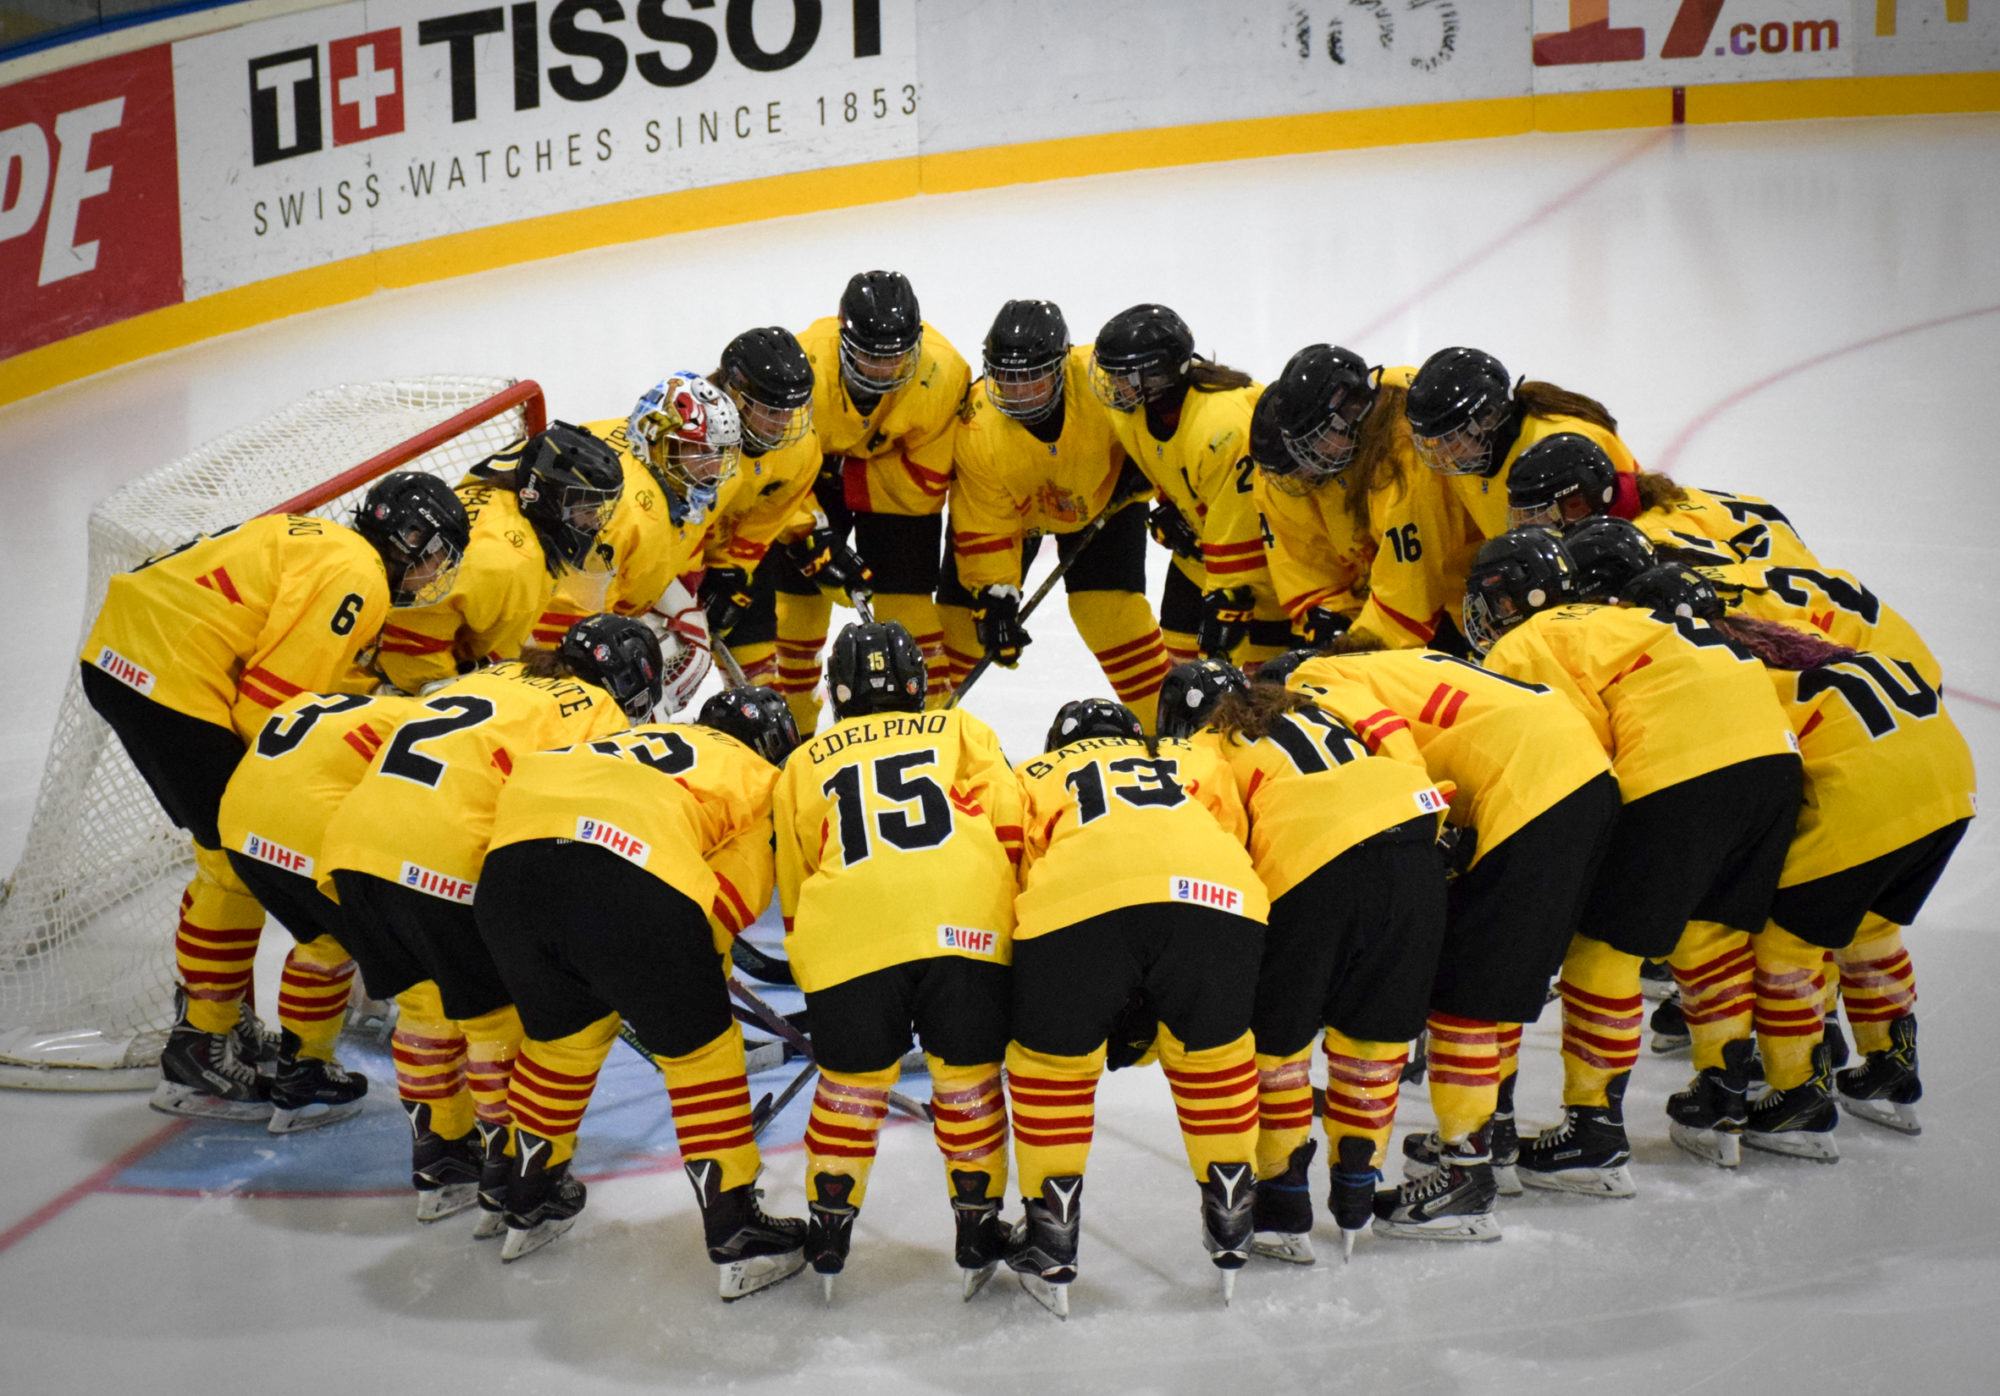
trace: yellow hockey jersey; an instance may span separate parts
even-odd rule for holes
[[[1295,623],[1316,607],[1351,617],[1358,613],[1366,597],[1368,576],[1376,545],[1368,530],[1349,510],[1346,492],[1339,483],[1330,482],[1305,494],[1293,494],[1275,486],[1261,469],[1253,474],[1252,499],[1263,521],[1266,562],[1278,604]]]
[[[1478,830],[1475,864],[1529,821],[1610,768],[1608,761],[1584,718],[1552,691],[1539,684],[1519,682],[1460,659],[1432,651],[1402,649],[1339,655],[1309,661],[1294,671],[1288,685],[1306,692],[1355,732],[1370,749],[1422,763],[1436,782],[1452,784],[1450,822]]]
[[[612,735],[630,724],[606,690],[575,677],[532,677],[518,661],[508,661],[460,678],[423,701],[421,713],[400,725],[329,823],[318,881],[322,892],[336,897],[331,874],[338,867],[363,872],[447,900],[470,905],[499,793],[517,759],[544,748]]]
[[[764,911],[774,886],[771,798],[779,770],[736,739],[710,728],[685,724],[648,724],[612,736],[521,756],[498,798],[489,849],[542,838],[599,846],[651,874],[707,910],[721,951]]]
[[[542,616],[557,586],[540,539],[522,512],[515,492],[470,477],[455,489],[471,524],[470,539],[451,592],[435,605],[398,611],[384,626],[378,660],[383,676],[409,694],[436,680],[449,678],[479,663],[518,657],[534,623]]]
[[[1271,595],[1272,582],[1264,553],[1262,526],[1254,495],[1254,465],[1249,452],[1249,422],[1263,386],[1254,384],[1246,389],[1186,392],[1175,434],[1162,441],[1149,431],[1144,410],[1106,413],[1120,446],[1168,501],[1174,504],[1201,542],[1200,565],[1179,563],[1203,592],[1245,585]]]
[[[1718,587],[1723,599],[1742,614],[1817,631],[1835,644],[1913,662],[1926,683],[1935,688],[1943,685],[1941,665],[1909,620],[1877,598],[1853,573],[1833,568],[1781,565],[1760,568],[1746,564],[1734,572],[1748,580],[1741,588]]]
[[[1274,901],[1362,840],[1426,814],[1441,824],[1449,803],[1413,752],[1374,754],[1347,725],[1317,705],[1276,719],[1268,736],[1253,740],[1203,731],[1194,744],[1211,748],[1226,762],[1249,818],[1249,851],[1259,877]]]
[[[1584,435],[1604,450],[1619,473],[1636,473],[1639,464],[1617,434],[1586,420],[1563,415],[1544,416],[1532,414],[1525,416],[1518,436],[1498,469],[1491,477],[1468,475],[1443,477],[1483,539],[1497,537],[1509,528],[1508,481],[1514,461],[1539,442],[1557,434],[1570,433]],[[1462,587],[1465,575],[1459,574],[1454,581]]]
[[[304,692],[360,692],[375,684],[358,663],[363,652],[375,644],[389,609],[389,587],[380,553],[355,531],[319,517],[267,516],[209,534],[111,579],[108,593],[82,648],[81,659],[162,706],[215,725],[233,728],[247,744],[277,705]]]
[[[1023,536],[1028,532],[1074,533],[1102,513],[1111,499],[1126,457],[1113,433],[1109,416],[1090,388],[1088,349],[1072,347],[1064,368],[1062,429],[1054,443],[1046,443],[990,404],[984,377],[973,384],[954,439],[954,474],[950,494],[950,522],[960,584],[973,593],[987,586],[1020,586]]]
[[[865,418],[854,407],[839,367],[839,317],[827,317],[816,321],[798,336],[814,372],[813,421],[823,453],[845,458],[842,475],[846,504],[855,511],[922,516],[942,511],[951,482],[953,438],[971,377],[966,361],[943,335],[925,321],[918,367],[912,380],[882,398]]]
[[[841,720],[791,753],[774,795],[777,887],[787,928],[786,945],[799,985],[810,992],[901,963],[948,954],[1009,964],[1014,923],[1015,865],[1021,841],[1021,791],[991,729],[961,708],[923,713],[858,716]]]
[[[219,807],[218,824],[223,847],[284,871],[317,880],[324,837],[331,819],[398,725],[424,712],[419,701],[408,697],[307,693],[288,700],[273,710],[228,782]]]
[[[1745,564],[1815,568],[1820,564],[1782,512],[1765,499],[1681,485],[1685,497],[1639,512],[1631,521],[1657,544],[1702,550],[1704,544],[1721,548],[1720,556]]]
[[[1804,769],[1804,799],[1780,884],[1788,887],[1843,871],[1889,853],[1976,812],[1976,781],[1971,750],[1952,720],[1938,691],[1909,660],[1864,653],[1802,672],[1768,669],[1769,679],[1796,734]]]
[[[759,456],[745,455],[721,490],[702,548],[703,567],[737,567],[753,574],[773,544],[803,530],[823,456],[815,433],[809,430],[796,442]]]
[[[1796,736],[1772,697],[1760,663],[1703,621],[1688,617],[1664,618],[1647,610],[1580,603],[1540,612],[1501,636],[1485,660],[1492,673],[1547,686],[1564,695],[1587,722],[1611,762],[1625,803],[1744,760],[1797,751]]]
[[[1129,906],[1177,902],[1205,906],[1261,924],[1268,919],[1269,897],[1244,846],[1249,824],[1227,763],[1212,749],[1181,740],[1161,740],[1153,752],[1142,742],[1122,737],[1079,740],[1022,764],[1020,774],[1026,799],[1022,891],[1016,905],[1016,938],[1027,940]]]

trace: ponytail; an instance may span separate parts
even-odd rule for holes
[[[1602,404],[1591,397],[1540,380],[1524,380],[1515,389],[1514,400],[1527,414],[1540,417],[1565,416],[1574,417],[1614,433],[1618,430],[1616,421]]]

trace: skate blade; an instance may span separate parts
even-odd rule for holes
[[[833,1302],[837,1275],[833,1273],[824,1273],[820,1275],[822,1303],[830,1306]]]
[[[1225,1307],[1230,1307],[1233,1303],[1238,1271],[1232,1268],[1218,1270],[1221,1297]]]
[[[1695,1128],[1676,1121],[1669,1121],[1669,1136],[1673,1143],[1687,1153],[1703,1161],[1724,1169],[1732,1169],[1740,1166],[1742,1138],[1734,1132]]]
[[[1496,1163],[1492,1166],[1498,1195],[1512,1197],[1522,1196],[1524,1190],[1518,1168],[1515,1164],[1502,1164]]]
[[[1825,1164],[1837,1163],[1840,1157],[1838,1145],[1831,1132],[1821,1133],[1806,1132],[1764,1133],[1745,1130],[1743,1142],[1760,1151]]]
[[[274,1107],[267,1125],[268,1132],[275,1135],[290,1134],[320,1128],[350,1119],[361,1113],[362,1107],[358,1102],[337,1104],[314,1104],[296,1109]]]
[[[1310,1235],[1305,1233],[1288,1233],[1273,1231],[1259,1231],[1253,1235],[1250,1250],[1253,1255],[1299,1265],[1313,1265],[1316,1261],[1316,1256]]]
[[[1393,1222],[1379,1217],[1374,1224],[1375,1232],[1386,1237],[1402,1239],[1455,1242],[1480,1242],[1501,1240],[1502,1233],[1498,1217],[1489,1212],[1477,1215],[1442,1217],[1426,1222]]]
[[[502,1263],[510,1263],[543,1248],[563,1235],[575,1225],[575,1217],[546,1220],[528,1228],[506,1227],[506,1236],[501,1253]]]
[[[981,1267],[963,1270],[962,1301],[968,1302],[984,1289],[998,1269],[998,1259]]]
[[[473,1232],[473,1239],[478,1240],[486,1240],[501,1236],[508,1230],[503,1214],[497,1211],[483,1210]]]
[[[1840,1109],[1843,1113],[1872,1124],[1912,1137],[1920,1135],[1922,1131],[1914,1106],[1879,1100],[1854,1099],[1843,1094],[1838,1097]]]
[[[1069,1315],[1069,1297],[1067,1284],[1053,1284],[1038,1275],[1025,1272],[1017,1272],[1017,1277],[1022,1288],[1039,1304],[1060,1319],[1066,1321]]]
[[[1341,1229],[1339,1233],[1341,1242],[1343,1262],[1347,1263],[1351,1262],[1357,1239],[1361,1233],[1361,1229]]]
[[[460,1213],[477,1204],[477,1183],[467,1182],[429,1190],[422,1190],[417,1193],[417,1220],[421,1223],[432,1223]]]
[[[273,1108],[268,1101],[229,1101],[192,1087],[162,1080],[156,1086],[148,1105],[154,1110],[176,1116],[242,1122],[263,1122],[269,1119]]]
[[[1671,1035],[1655,1033],[1649,1037],[1649,1049],[1654,1055],[1669,1056],[1691,1051],[1691,1037],[1683,1035]]]
[[[725,1302],[732,1302],[773,1286],[799,1272],[806,1265],[802,1249],[771,1255],[747,1258],[719,1266],[719,1296]]]
[[[1631,1198],[1637,1194],[1628,1166],[1620,1165],[1612,1168],[1571,1169],[1544,1173],[1522,1167],[1518,1169],[1519,1178],[1526,1188],[1611,1199]]]

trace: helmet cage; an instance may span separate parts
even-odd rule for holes
[[[1089,373],[1093,394],[1110,410],[1125,412],[1136,410],[1148,401],[1170,394],[1183,385],[1192,359],[1185,359],[1175,363],[1154,359],[1125,364],[1116,362],[1108,363],[1094,352]]]
[[[517,497],[546,549],[570,568],[579,569],[586,564],[596,540],[610,520],[623,493],[622,475],[610,486],[597,486],[577,477],[558,478],[549,471],[552,465],[560,468],[561,461],[551,444],[520,468],[521,481]]]
[[[1001,364],[988,357],[984,362],[987,397],[1001,414],[1026,425],[1040,424],[1062,408],[1064,396],[1064,371],[1067,349],[1051,357],[1031,364]]]
[[[867,345],[843,322],[839,346],[839,358],[842,375],[850,389],[878,396],[895,391],[914,379],[921,361],[922,331],[908,345]]]
[[[463,558],[463,549],[440,531],[420,521],[413,521],[389,535],[391,603],[396,608],[424,607],[439,603],[451,592]]]
[[[1412,433],[1416,456],[1430,470],[1446,476],[1486,475],[1492,467],[1491,455],[1499,427],[1511,404],[1506,398],[1497,399],[1483,414],[1477,414],[1460,425],[1433,436]]]
[[[670,497],[670,513],[675,523],[700,522],[714,506],[722,483],[733,473],[740,458],[741,423],[733,401],[698,374],[675,374],[643,394],[626,423],[629,442]]]

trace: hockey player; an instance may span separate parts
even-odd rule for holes
[[[552,746],[608,736],[651,714],[661,701],[665,668],[659,640],[637,620],[603,615],[577,623],[556,653],[540,651],[475,672],[439,690],[383,746],[327,828],[316,882],[340,904],[344,939],[373,998],[397,998],[401,1011],[395,1035],[399,1093],[410,1122],[419,1221],[435,1220],[472,1203],[466,1168],[486,1169],[479,1200],[488,1213],[480,1234],[498,1234],[506,1154],[510,1068],[522,1033],[519,1016],[477,931],[473,903],[498,795],[517,758]],[[675,694],[684,703],[694,684]]]
[[[388,610],[429,604],[449,592],[469,534],[463,507],[442,481],[414,472],[389,475],[371,487],[350,529],[328,519],[270,515],[202,537],[114,578],[81,652],[84,697],[110,725],[170,820],[194,838],[196,870],[182,901],[175,953],[182,989],[180,1010],[163,1052],[158,1109],[257,1120],[271,1111],[256,1065],[231,1035],[245,1013],[264,910],[238,879],[222,851],[217,823],[218,803],[249,742],[274,707],[303,692],[364,690],[375,682],[357,662],[376,641]]]
[[[516,449],[480,463],[456,490],[470,523],[470,538],[454,588],[440,603],[401,612],[384,629],[377,665],[393,686],[412,694],[481,664],[518,657],[534,623],[541,618],[564,572],[584,568],[625,487],[617,454],[595,437],[567,423],[557,422]]]
[[[1323,647],[1353,624],[1395,646],[1430,644],[1462,598],[1446,579],[1462,570],[1478,540],[1446,481],[1417,462],[1403,405],[1414,367],[1370,369],[1351,350],[1317,343],[1299,351],[1257,403],[1250,432],[1257,470],[1252,494],[1264,519],[1267,553],[1275,590],[1296,631],[1312,646]],[[1459,560],[1437,566],[1438,555]]]
[[[703,573],[699,593],[712,637],[725,643],[748,682],[771,684],[777,675],[775,581],[782,564],[763,565],[774,542],[784,539],[807,517],[822,458],[811,422],[814,375],[798,339],[782,327],[763,327],[741,333],[723,349],[720,367],[709,377],[735,403],[742,425],[742,461],[721,495],[703,549]]]
[[[297,941],[286,958],[278,1001],[280,1046],[270,1090],[272,1134],[334,1123],[357,1113],[368,1082],[340,1065],[333,1053],[357,970],[343,943],[340,909],[318,889],[315,879],[328,823],[396,727],[423,711],[415,700],[403,697],[303,693],[278,705],[254,740],[222,794],[217,819],[222,849],[239,880]]]
[[[1276,1259],[1312,1263],[1310,1048],[1322,1028],[1331,1081],[1363,1061],[1389,1092],[1358,1112],[1351,1101],[1329,1102],[1325,1123],[1333,1164],[1334,1208],[1345,1254],[1373,1215],[1375,1169],[1393,1128],[1395,1067],[1386,1063],[1422,1029],[1446,929],[1446,884],[1435,844],[1447,803],[1419,759],[1374,755],[1351,729],[1303,693],[1265,682],[1252,689],[1238,672],[1216,660],[1177,666],[1162,686],[1161,736],[1190,738],[1226,760],[1250,821],[1250,853],[1272,902],[1254,1012],[1260,1114],[1253,1250]],[[1380,1228],[1389,1234],[1497,1240],[1498,1224],[1486,1210]]]
[[[1300,663],[1287,681],[1352,730],[1369,750],[1420,761],[1441,788],[1449,787],[1458,872],[1448,885],[1447,926],[1426,1020],[1429,1092],[1438,1130],[1404,1137],[1404,1185],[1379,1200],[1378,1228],[1387,1234],[1481,1240],[1498,1226],[1490,1213],[1495,1193],[1517,1194],[1514,1094],[1522,1025],[1540,1017],[1549,982],[1573,934],[1618,809],[1617,785],[1587,723],[1550,689],[1500,677],[1459,658],[1428,650],[1384,650],[1379,636],[1358,630],[1335,642],[1333,655]],[[1359,1205],[1382,1159],[1407,1046],[1401,1041],[1368,1040],[1329,1057],[1328,1107],[1378,1131],[1373,1160],[1356,1158],[1335,1177],[1334,1208],[1344,1230],[1360,1224]]]
[[[932,1076],[935,1141],[944,1162],[967,1298],[992,1274],[1006,1234],[998,1218],[1007,1179],[1007,1119],[999,1073],[1006,1042],[1015,874],[1021,835],[1020,791],[991,730],[963,709],[924,712],[927,669],[922,653],[900,623],[849,625],[833,643],[828,680],[835,722],[788,758],[774,798],[777,883],[791,965],[806,998],[820,1078],[805,1139],[810,1232],[806,1253],[829,1299],[846,1259],[876,1151],[877,1136],[914,1026]]]
[[[1054,534],[1071,617],[1114,691],[1150,731],[1159,683],[1169,667],[1158,624],[1145,597],[1146,512],[1136,498],[1149,488],[1116,441],[1106,412],[1089,389],[1088,349],[1072,347],[1062,311],[1050,301],[1012,300],[1001,307],[984,342],[984,376],[973,385],[955,437],[948,562],[938,596],[954,687],[982,656],[1012,668],[1031,639],[1019,621],[1022,581],[1043,535]]]
[[[709,1259],[720,1267],[720,1296],[729,1301],[782,1280],[802,1267],[806,1222],[764,1215],[754,1187],[761,1160],[753,1134],[742,1033],[732,1016],[720,953],[768,901],[773,886],[771,798],[779,764],[799,740],[788,706],[768,688],[727,688],[707,701],[693,725],[646,724],[612,737],[522,756],[499,798],[474,908],[480,934],[517,1007],[526,1033],[514,1067],[509,1095],[515,1166],[507,1178],[503,1261],[515,1260],[567,1231],[584,1205],[585,1187],[569,1173],[578,1127],[624,1018],[663,1072],[683,1163],[701,1210]]]
[[[1922,1094],[1916,1051],[1915,985],[1899,929],[1916,918],[1976,813],[1972,755],[1935,689],[1911,661],[1834,647],[1812,632],[1743,617],[1726,617],[1713,591],[1686,569],[1664,568],[1640,580],[1633,589],[1653,607],[1697,615],[1760,658],[1798,738],[1806,791],[1768,923],[1755,938],[1755,1023],[1768,1093],[1750,1105],[1743,1141],[1756,1148],[1827,1161],[1836,1160],[1834,1079],[1821,1031],[1824,960],[1833,951],[1849,988],[1848,1012],[1864,1062],[1837,1074],[1837,1089],[1847,1113],[1911,1134],[1919,1132],[1913,1107]],[[1722,1090],[1728,1085],[1705,1071],[1703,1084]]]
[[[1250,420],[1259,388],[1246,374],[1196,355],[1193,333],[1178,314],[1162,305],[1142,303],[1107,320],[1092,348],[1091,381],[1098,398],[1109,409],[1117,442],[1161,494],[1148,522],[1154,538],[1173,553],[1158,607],[1166,649],[1175,663],[1201,657],[1238,658],[1249,666],[1288,647],[1291,637],[1265,562],[1261,526],[1251,494]]]
[[[1077,1274],[1081,1192],[1094,1126],[1094,1100],[1113,1023],[1140,989],[1159,1015],[1157,1054],[1173,1094],[1187,1158],[1200,1192],[1203,1239],[1228,1299],[1252,1246],[1259,1079],[1250,1025],[1269,902],[1243,844],[1248,824],[1227,766],[1215,752],[1178,739],[1149,743],[1134,713],[1107,699],[1083,699],[1062,705],[1050,729],[1046,753],[1022,765],[1026,838],[1014,957],[1013,1039],[1006,1051],[1024,1215],[1007,1258],[1037,1301],[1066,1317],[1069,1285]]]
[[[1574,568],[1556,533],[1537,527],[1513,530],[1482,546],[1467,586],[1467,633],[1494,673],[1554,687],[1589,722],[1618,779],[1622,804],[1610,846],[1562,970],[1565,1122],[1521,1146],[1520,1180],[1533,1186],[1611,1198],[1633,1195],[1621,1102],[1640,1039],[1640,960],[1669,954],[1693,1040],[1697,1080],[1668,1101],[1669,1132],[1680,1147],[1727,1168],[1739,1161],[1752,1030],[1752,933],[1763,928],[1798,811],[1800,770],[1795,737],[1755,660],[1696,616],[1575,602]]]
[[[799,337],[815,372],[813,418],[825,464],[815,491],[823,518],[791,552],[790,564],[778,578],[779,683],[806,733],[818,724],[818,700],[814,694],[832,603],[827,589],[872,588],[874,614],[909,629],[927,658],[931,706],[942,706],[951,690],[934,596],[939,582],[944,509],[950,485],[953,438],[971,377],[965,361],[944,336],[922,319],[915,290],[901,272],[877,270],[855,274],[842,293],[838,314],[815,321]]]

